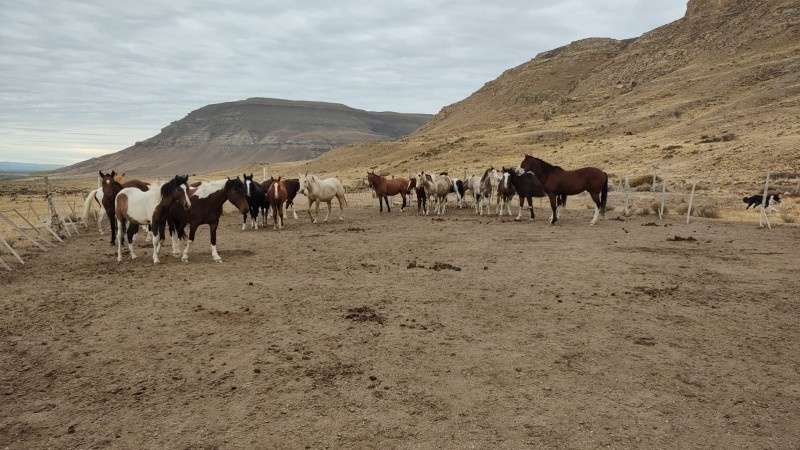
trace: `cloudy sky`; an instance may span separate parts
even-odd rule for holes
[[[119,150],[158,133],[162,127],[207,104],[261,97],[334,102],[365,110],[431,113],[466,97],[505,70],[530,60],[538,53],[587,37],[631,38],[682,17],[687,0],[495,0],[422,0],[387,2],[371,0],[330,1],[176,0],[98,1],[0,0],[0,161],[56,163],[68,164]]]

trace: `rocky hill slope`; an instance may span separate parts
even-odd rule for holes
[[[530,61],[507,71],[464,100],[444,108],[415,133],[397,142],[360,144],[341,148],[301,165],[310,170],[358,174],[366,168],[392,173],[426,170],[474,171],[488,165],[517,164],[526,151],[566,167],[594,165],[613,173],[651,171],[654,165],[665,175],[681,178],[726,176],[763,177],[765,171],[794,171],[800,168],[800,38],[800,4],[795,0],[690,0],[685,17],[631,40],[585,39],[538,55]],[[730,141],[714,138],[729,132]]]
[[[209,105],[189,113],[186,117],[163,128],[159,134],[116,153],[88,160],[63,169],[62,173],[83,173],[114,169],[131,174],[164,175],[176,173],[204,173],[254,163],[267,163],[309,159],[342,145],[363,141],[396,139],[413,131],[429,119],[430,115],[364,111],[338,104],[259,98],[253,98],[241,101]]]

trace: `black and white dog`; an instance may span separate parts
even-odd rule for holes
[[[743,202],[747,204],[746,210],[751,207],[758,208],[762,203],[763,199],[763,195],[757,194],[752,196],[743,198]],[[765,206],[767,210],[773,212],[777,211],[773,205],[775,204],[779,204],[781,201],[779,194],[768,194],[766,200]]]

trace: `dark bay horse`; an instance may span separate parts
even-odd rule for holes
[[[608,193],[608,175],[600,169],[593,167],[586,167],[574,170],[566,170],[558,166],[554,166],[538,158],[526,154],[520,166],[524,171],[531,171],[542,184],[550,200],[552,212],[551,224],[555,224],[558,219],[558,197],[563,196],[561,203],[565,205],[566,201],[566,196],[579,194],[587,190],[595,204],[595,213],[590,225],[594,225],[601,214],[604,219]]]
[[[149,185],[143,181],[137,180],[129,180],[123,183],[117,182],[117,173],[113,170],[109,173],[98,172],[101,178],[101,187],[103,195],[102,205],[106,213],[110,223],[111,233],[110,245],[114,245],[116,240],[116,235],[117,227],[115,215],[115,197],[123,188],[137,188],[144,192],[149,191]]]
[[[383,210],[383,203],[385,202],[387,207],[387,211],[391,212],[389,201],[389,197],[400,194],[402,199],[401,213],[407,205],[407,197],[409,190],[409,180],[400,177],[391,179],[386,178],[378,175],[373,172],[367,172],[367,181],[370,188],[374,190],[379,200],[380,212]]]
[[[251,173],[248,177],[247,173],[243,175],[244,181],[246,188],[246,194],[249,205],[249,210],[252,221],[252,228],[258,229],[258,223],[259,213],[263,211],[265,215],[269,205],[262,185],[253,180],[253,174]],[[244,213],[242,230],[246,230],[247,213]],[[266,222],[266,214],[264,217],[264,225]]]
[[[181,256],[182,262],[188,262],[189,247],[194,240],[197,228],[201,225],[207,224],[210,228],[210,236],[212,259],[216,262],[222,262],[216,248],[217,238],[216,234],[220,218],[223,213],[223,205],[227,201],[234,205],[241,213],[246,214],[250,209],[244,184],[238,177],[234,179],[225,179],[217,181],[200,183],[193,189],[189,198],[191,202],[191,209],[187,210],[179,203],[174,203],[169,207],[166,217],[172,239],[173,247],[172,252],[173,256]],[[180,240],[187,238],[184,230],[187,223],[190,228],[186,246],[181,255]],[[162,223],[159,227],[159,236],[162,241],[164,237],[164,227]]]

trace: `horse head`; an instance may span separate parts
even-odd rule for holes
[[[228,178],[224,188],[226,192],[227,200],[230,201],[243,215],[249,211],[249,204],[247,200],[247,196],[246,187],[239,177],[235,179]]]
[[[185,210],[191,210],[191,203],[189,198],[188,175],[182,176],[176,175],[173,179],[161,186],[162,204],[170,204],[175,201],[181,202]]]

